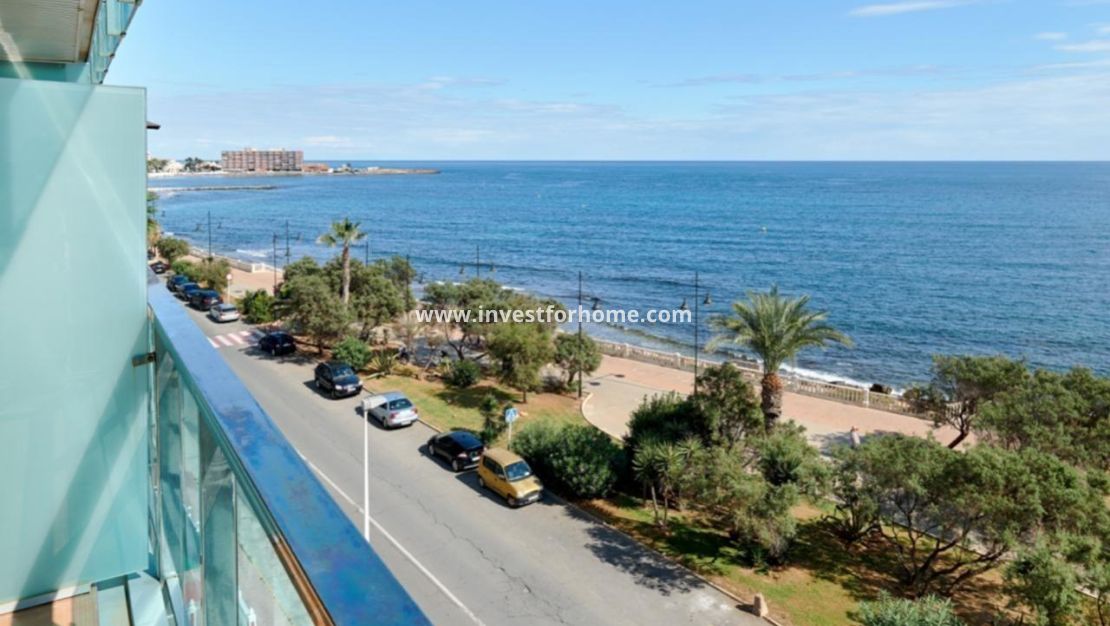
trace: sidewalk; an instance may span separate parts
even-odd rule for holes
[[[229,284],[229,291],[231,296],[237,298],[242,297],[248,291],[263,290],[272,293],[275,279],[275,271],[270,269],[254,272],[250,272],[233,266],[230,271],[232,278]],[[203,260],[192,255],[186,255],[183,259],[196,263]],[[276,270],[278,284],[282,279],[282,270]]]
[[[585,385],[585,391],[592,394],[582,407],[583,416],[592,424],[614,437],[621,438],[627,433],[627,425],[632,413],[646,397],[673,391],[686,395],[693,391],[693,373],[618,357],[604,356],[600,367]],[[863,436],[876,433],[895,432],[924,437],[932,432],[939,441],[946,443],[955,438],[957,432],[949,427],[934,429],[931,422],[916,418],[794,393],[786,392],[784,396],[784,418],[793,420],[806,428],[809,441],[825,453],[836,445],[850,443],[850,429],[855,425]]]

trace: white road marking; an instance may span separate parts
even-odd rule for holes
[[[219,341],[219,342],[226,346],[231,346],[233,345],[231,341],[226,337],[224,335],[220,335],[215,338]]]
[[[232,334],[227,337],[234,342],[240,345],[245,345],[246,342],[243,339],[239,334]]]
[[[220,344],[210,337],[208,339],[213,348],[218,349],[220,346]]]
[[[408,560],[422,573],[453,603],[470,618],[473,623],[479,626],[484,626],[483,622],[422,564],[390,534],[371,516],[369,519],[372,525]],[[305,461],[307,465],[355,508],[361,513],[365,510],[348,495],[332,480],[302,454],[298,450],[298,454]]]

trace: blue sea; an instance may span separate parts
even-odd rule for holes
[[[438,176],[177,177],[151,180],[152,187],[275,185],[267,190],[165,192],[158,205],[164,229],[207,247],[207,214],[213,216],[212,245],[216,253],[271,263],[273,235],[280,235],[279,264],[284,262],[285,225],[288,221],[293,258],[335,254],[313,242],[333,220],[349,216],[370,232],[370,257],[407,255],[428,281],[472,277],[478,248],[482,273],[508,285],[575,304],[578,270],[584,272],[587,296],[598,296],[606,307],[673,309],[692,296],[695,271],[713,303],[702,308],[702,339],[708,332],[706,317],[727,312],[731,301],[777,284],[784,293],[811,295],[813,306],[828,311],[831,322],[851,336],[856,347],[809,351],[798,358],[796,368],[827,379],[905,385],[928,378],[931,354],[1003,353],[1052,369],[1081,364],[1110,375],[1110,163],[736,163],[472,162],[412,163],[364,162],[355,165],[437,168]],[[674,351],[689,351],[693,344],[693,325],[659,324],[626,328],[592,325],[593,335]]]

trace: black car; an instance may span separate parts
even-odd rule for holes
[[[333,398],[357,394],[361,388],[361,382],[354,370],[349,364],[338,361],[329,361],[331,362],[320,363],[315,369],[314,381],[316,386],[322,393],[326,392]]]
[[[178,291],[181,286],[190,282],[187,276],[181,275],[175,275],[168,279],[166,283],[167,289],[173,292]]]
[[[469,431],[456,430],[433,436],[427,443],[427,451],[430,456],[438,457],[449,463],[452,469],[457,472],[476,467],[484,450],[484,446],[479,438]]]
[[[190,301],[192,294],[202,289],[198,284],[191,282],[186,282],[178,287],[176,291],[177,297],[187,302]]]
[[[149,265],[151,269],[155,274],[162,274],[166,272],[170,267],[161,261],[157,261]]]
[[[261,338],[258,345],[259,349],[273,356],[277,356],[286,354],[290,354],[296,351],[296,345],[294,339],[289,333],[282,331],[274,331],[267,334]]]
[[[199,289],[189,294],[189,304],[194,308],[202,311],[206,311],[218,304],[222,303],[222,299],[217,291],[206,289]]]

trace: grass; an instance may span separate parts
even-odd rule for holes
[[[512,403],[520,412],[520,418],[514,426],[517,430],[531,421],[543,421],[572,424],[586,424],[574,398],[550,393],[530,393],[527,403],[520,403],[520,394],[485,381],[466,389],[459,390],[447,387],[437,381],[428,381],[393,375],[384,377],[370,379],[365,382],[366,390],[377,392],[400,391],[410,398],[418,408],[422,420],[442,430],[463,429],[478,431],[482,428],[483,419],[478,409],[485,396],[492,393],[501,405]]]
[[[851,549],[845,548],[826,528],[821,519],[823,511],[807,506],[796,507],[795,513],[799,520],[798,534],[785,566],[753,565],[747,556],[721,533],[699,525],[691,515],[672,511],[669,530],[664,532],[654,524],[650,506],[638,499],[619,495],[611,498],[580,503],[616,527],[749,602],[756,592],[767,598],[773,616],[782,624],[794,626],[839,626],[859,623],[853,618],[861,601],[878,597],[881,591],[896,591],[895,563],[889,549],[883,543],[862,541]],[[958,612],[967,624],[985,624],[1001,612],[1005,597],[1001,594],[999,576],[994,572],[975,580],[953,598]]]

